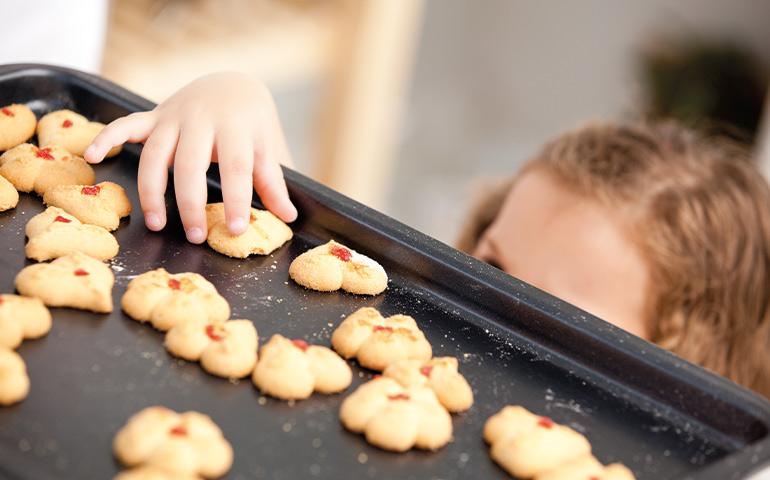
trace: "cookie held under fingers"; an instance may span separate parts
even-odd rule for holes
[[[17,146],[0,155],[0,174],[12,183],[19,192],[34,192],[42,196],[50,189],[58,185],[87,184],[93,184],[95,180],[95,174],[91,166],[82,158],[57,145],[51,145],[41,148],[34,145],[25,143]]]
[[[253,371],[257,361],[258,333],[250,320],[231,320],[223,322],[201,322],[197,320],[188,320],[178,323],[167,332],[165,339],[165,346],[170,353],[185,360],[200,361],[202,367],[208,372],[214,375],[226,378],[241,378],[247,376]]]
[[[363,367],[379,371],[398,361],[408,359],[425,362],[432,358],[432,348],[412,317],[405,315],[395,315],[385,318],[374,308],[364,307],[346,317],[333,333],[331,341],[333,347],[342,357],[347,359],[355,357]]]
[[[113,452],[119,462],[128,467],[145,466],[175,474],[174,478],[186,478],[183,476],[201,476],[207,478],[218,478],[226,474],[232,465],[233,453],[230,443],[225,439],[221,430],[208,416],[192,411],[179,414],[165,407],[153,406],[144,409],[130,418],[126,424],[116,435],[113,441]]]
[[[15,287],[22,295],[39,298],[45,304],[50,307],[66,307],[92,311],[98,313],[108,313],[112,311],[112,288],[114,284],[114,275],[109,266],[93,258],[81,253],[73,253],[59,258],[50,263],[43,263],[27,266],[18,273],[15,279]]]
[[[522,407],[508,405],[488,419],[485,425],[483,434],[485,441],[491,445],[490,455],[494,461],[515,478],[533,478],[537,480],[553,480],[577,478],[585,472],[589,472],[591,479],[595,472],[596,478],[625,480],[634,478],[627,468],[617,465],[604,467],[594,459],[591,453],[591,445],[583,435],[568,427],[555,423],[549,418],[536,415]]]
[[[7,406],[19,402],[25,398],[29,391],[30,383],[25,364],[22,358],[14,351],[8,348],[0,347],[0,406]]]
[[[340,392],[348,387],[352,380],[352,372],[346,362],[330,349],[322,346],[310,345],[303,340],[290,340],[280,335],[273,335],[266,345],[261,348],[259,361],[253,373],[252,380],[255,385],[262,393],[285,400],[296,400],[308,398],[315,392],[327,394]]]
[[[70,110],[59,110],[43,115],[37,125],[38,143],[42,146],[53,144],[59,145],[76,155],[83,156],[86,149],[105,126],[103,123],[89,121],[86,117]],[[121,146],[115,146],[107,153],[106,157],[111,157],[120,152]]]
[[[78,219],[58,207],[48,207],[45,211],[31,218],[26,225],[25,233],[29,239],[25,248],[26,256],[37,261],[46,261],[77,252],[83,253],[101,261],[112,259],[118,254],[119,246],[115,237],[102,227],[80,223]]]
[[[10,294],[0,294],[0,347],[15,349],[26,339],[37,339],[47,334],[51,330],[52,319],[49,311],[40,299]]]
[[[341,289],[350,293],[356,294],[375,295],[380,293],[387,288],[388,277],[383,267],[370,258],[358,253],[343,245],[332,240],[327,243],[309,250],[293,260],[289,269],[289,275],[297,283],[309,289],[328,292]]]
[[[4,151],[26,142],[34,135],[37,122],[34,112],[25,105],[21,104],[13,104],[0,108],[0,151]]]
[[[385,377],[378,377],[362,385],[343,401],[340,410],[340,420],[347,429],[356,433],[363,433],[369,443],[386,450],[403,452],[415,447],[430,450],[437,450],[451,441],[452,435],[452,424],[450,415],[429,388],[420,386],[405,388],[393,379]]]
[[[2,176],[0,176],[0,212],[2,212],[16,207],[19,200],[19,196],[18,192],[11,182],[6,179]]]
[[[251,208],[249,223],[245,232],[237,236],[230,235],[227,226],[223,203],[213,203],[206,206],[208,230],[207,242],[215,251],[234,258],[245,258],[253,254],[268,255],[292,238],[293,232],[288,226],[269,211]]]
[[[93,185],[62,185],[51,188],[45,194],[43,198],[44,203],[48,205],[61,208],[78,219],[83,223],[98,226],[111,231],[118,229],[121,218],[128,216],[131,212],[132,207],[123,187],[115,183],[106,181]]]
[[[432,389],[441,403],[449,412],[454,413],[468,410],[473,405],[473,393],[467,381],[458,371],[458,360],[453,357],[435,357],[426,362],[406,359],[390,364],[383,372],[383,376],[395,379],[403,386],[407,387],[416,386],[426,386]]]
[[[158,330],[167,331],[178,323],[189,320],[202,324],[226,321],[230,315],[229,303],[217,292],[216,287],[199,274],[190,272],[186,273],[170,274],[163,267],[140,275],[131,280],[121,301],[122,308],[127,315],[140,322],[149,322]]]

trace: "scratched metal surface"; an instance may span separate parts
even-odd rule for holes
[[[213,282],[232,305],[233,317],[253,320],[262,341],[277,333],[325,344],[342,317],[363,306],[377,306],[384,314],[405,313],[416,317],[438,355],[456,355],[477,399],[470,412],[454,416],[454,441],[438,452],[394,454],[379,450],[339,426],[338,409],[344,395],[320,396],[291,404],[262,397],[249,381],[231,382],[207,375],[197,365],[171,358],[162,347],[162,334],[129,319],[117,309],[108,316],[55,308],[53,329],[45,339],[25,342],[19,350],[27,363],[33,387],[24,403],[0,410],[0,478],[109,478],[121,469],[111,455],[111,438],[129,416],[146,406],[160,404],[180,411],[194,409],[212,416],[235,448],[235,460],[228,478],[507,478],[491,460],[480,435],[486,418],[508,403],[521,404],[587,434],[601,462],[622,461],[641,479],[736,477],[767,458],[768,405],[764,401],[570,306],[332,192],[293,172],[288,173],[291,192],[301,211],[293,240],[270,256],[236,260],[185,242],[175,213],[163,233],[149,233],[136,213],[115,232],[122,249],[111,265],[116,277],[114,299],[116,306],[131,277],[161,266],[173,272],[197,271]],[[0,104],[21,100],[40,113],[65,106],[104,122],[150,104],[106,83],[63,70],[26,67],[0,67]],[[288,280],[287,271],[291,258],[332,236],[381,261],[392,276],[387,292],[374,298],[307,291]],[[42,208],[39,198],[23,194],[18,208],[0,215],[0,291],[12,292],[14,274],[25,265],[23,225]],[[119,156],[96,167],[97,180],[113,180],[126,187],[134,206],[138,208],[135,181],[138,148],[130,147]],[[354,388],[372,374],[353,363]],[[210,176],[210,200],[221,198],[215,173]],[[172,195],[168,196],[169,212],[176,212]]]

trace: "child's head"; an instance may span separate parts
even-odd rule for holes
[[[645,125],[592,124],[562,135],[545,146],[512,180],[488,196],[477,208],[460,240],[460,248],[601,317],[770,397],[770,364],[767,351],[770,344],[770,190],[742,148],[720,139],[710,139],[673,124]]]

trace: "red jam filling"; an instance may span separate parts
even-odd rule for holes
[[[548,417],[540,417],[539,422],[538,420],[538,425],[544,428],[549,429],[553,427],[554,426],[554,422]]]
[[[81,193],[84,195],[98,195],[100,192],[100,186],[96,185],[92,186],[86,186],[81,189]]]
[[[295,339],[291,341],[295,346],[303,351],[306,351],[309,347],[308,343],[306,341],[299,339]]]
[[[214,325],[207,325],[205,330],[207,335],[211,340],[215,341],[219,341],[225,338],[217,333]]]
[[[330,252],[332,255],[345,262],[350,261],[352,254],[347,248],[336,246],[332,247]]]
[[[187,431],[185,427],[181,425],[174,427],[170,430],[171,435],[185,436],[187,435]]]
[[[78,269],[74,271],[74,273],[75,276],[88,276],[89,274],[89,272],[81,268]]]
[[[374,332],[382,331],[389,332],[389,333],[393,332],[393,328],[388,326],[375,325],[373,329]]]
[[[58,216],[53,220],[56,222],[66,223],[70,223],[71,221],[71,220],[62,216]]]
[[[431,371],[432,373],[433,366],[424,366],[420,368],[420,373],[426,377],[430,377]]]
[[[73,124],[71,120],[69,119],[65,119],[62,124],[62,127],[65,128],[70,128]]]
[[[51,149],[47,147],[45,148],[38,149],[35,153],[35,155],[39,158],[45,159],[46,160],[54,160],[54,156],[51,153]]]
[[[168,287],[174,290],[179,290],[181,287],[181,282],[177,279],[172,278],[168,280]]]
[[[409,400],[410,398],[408,394],[404,393],[399,393],[401,394],[389,395],[388,398],[390,400]]]
[[[10,117],[15,117],[15,115],[10,109],[6,108],[2,108],[0,111],[2,111],[3,114]]]

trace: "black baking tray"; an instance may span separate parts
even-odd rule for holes
[[[126,187],[136,211],[116,232],[122,251],[111,264],[116,276],[115,305],[133,276],[161,266],[173,272],[196,271],[208,277],[231,304],[234,317],[253,320],[263,341],[275,332],[325,344],[342,317],[363,306],[374,306],[386,314],[405,313],[415,317],[438,354],[457,356],[477,400],[470,412],[454,416],[454,442],[437,452],[412,451],[399,455],[379,450],[342,428],[337,417],[341,399],[373,374],[352,363],[355,383],[345,394],[310,398],[293,404],[262,397],[249,381],[231,382],[207,375],[198,365],[171,358],[162,347],[162,334],[127,318],[118,307],[110,316],[65,309],[53,309],[54,326],[47,338],[25,342],[18,350],[26,360],[32,384],[28,399],[18,405],[0,409],[0,479],[105,479],[121,470],[111,454],[111,439],[128,417],[148,405],[161,404],[180,411],[192,409],[211,415],[234,446],[236,459],[227,478],[507,478],[490,459],[481,435],[484,421],[506,404],[520,404],[585,433],[602,463],[621,461],[641,479],[738,479],[770,459],[770,404],[756,395],[614,327],[566,303],[347,198],[291,170],[285,171],[290,193],[300,212],[294,239],[270,256],[236,260],[185,242],[172,193],[168,193],[169,226],[159,234],[144,229],[135,184],[139,147],[129,145],[120,155],[96,167],[97,179],[117,181]],[[105,80],[76,71],[44,65],[0,66],[0,104],[24,102],[39,114],[66,107],[105,123],[133,111],[151,109],[153,104]],[[373,297],[307,291],[288,280],[287,270],[292,257],[332,237],[380,261],[392,278],[386,293]],[[39,197],[23,194],[17,209],[0,214],[0,291],[12,292],[14,275],[28,263],[24,257],[24,225],[42,207]],[[222,199],[215,168],[209,175],[209,200]]]

